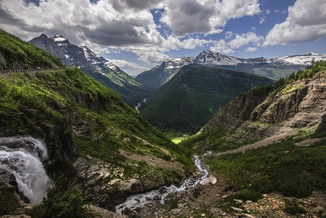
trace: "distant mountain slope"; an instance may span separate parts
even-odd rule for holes
[[[62,64],[59,58],[55,57],[48,53],[40,49],[25,42],[17,37],[10,34],[0,29],[0,69],[22,69],[49,68],[53,69],[54,68],[63,68]]]
[[[273,79],[277,79],[289,76],[291,73],[296,72],[301,69],[305,69],[311,62],[313,60],[315,61],[326,60],[326,55],[322,55],[311,53],[300,55],[296,55],[270,59],[262,57],[256,58],[249,58],[247,59],[224,55],[220,53],[206,50],[197,55],[195,58],[189,57],[173,60],[173,59],[165,61],[162,64],[140,74],[135,78],[143,84],[153,89],[156,89],[172,78],[182,66],[188,65],[193,63],[206,66],[219,68],[259,75]]]
[[[180,70],[172,79],[156,91],[153,94],[141,110],[143,116],[154,125],[162,129],[166,128],[171,129],[180,130],[184,132],[189,132],[193,133],[197,131],[210,120],[214,113],[222,106],[240,94],[245,92],[254,87],[258,87],[268,85],[274,82],[269,79],[244,73],[221,69],[205,67],[200,65],[187,65]]]
[[[190,57],[183,57],[179,59],[170,59],[166,61],[163,61],[162,64],[155,67],[148,71],[146,71],[138,75],[137,75],[135,79],[140,82],[144,85],[152,89],[156,89],[163,85],[171,79],[183,66],[191,64],[194,62],[194,58]]]
[[[42,35],[31,40],[30,43],[60,58],[63,63],[68,66],[77,66],[79,67],[90,76],[114,91],[118,92],[123,99],[130,105],[133,106],[150,93],[149,89],[124,72],[111,62],[93,52],[87,46],[77,46],[70,43],[69,40],[59,35],[48,38],[46,35],[42,34]]]
[[[219,67],[220,68],[227,69],[259,75],[273,79],[277,79],[285,77],[290,75],[291,73],[296,72],[301,69],[305,69],[311,62],[313,60],[318,61],[322,60],[326,60],[326,55],[321,55],[313,53],[308,53],[308,54],[288,56],[280,58],[274,58],[270,59],[262,57],[258,58],[250,58],[246,59],[229,56],[207,50],[205,50],[196,57],[194,63],[203,65]]]

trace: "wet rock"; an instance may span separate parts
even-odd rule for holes
[[[214,184],[212,185],[216,184],[217,180],[215,176],[211,175],[207,178],[205,179],[204,179],[201,181],[200,182],[201,185],[203,185]]]

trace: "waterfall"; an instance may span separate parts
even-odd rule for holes
[[[11,173],[15,176],[18,185],[18,189],[29,199],[32,204],[39,204],[46,195],[47,190],[50,186],[50,181],[43,166],[42,161],[46,160],[47,156],[47,151],[45,145],[40,141],[31,137],[27,136],[28,137],[6,137],[0,138],[0,168],[4,169]]]
[[[152,202],[159,202],[162,204],[164,204],[166,198],[169,194],[174,193],[180,192],[186,190],[187,188],[194,187],[201,181],[207,178],[209,174],[207,170],[203,165],[199,157],[198,156],[194,156],[194,163],[198,170],[202,172],[202,176],[200,177],[190,177],[185,180],[181,185],[180,187],[176,187],[175,185],[172,185],[168,187],[164,186],[156,190],[153,190],[146,193],[139,194],[133,195],[128,197],[125,202],[115,207],[117,213],[122,214],[123,214],[124,210],[134,210],[138,208],[142,208],[145,205]],[[207,154],[202,155],[206,157]]]

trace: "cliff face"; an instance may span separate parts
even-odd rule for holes
[[[295,81],[281,88],[274,91],[268,95],[260,94],[247,95],[239,97],[218,111],[209,123],[209,126],[216,127],[221,127],[227,130],[235,130],[242,131],[241,137],[236,137],[236,140],[244,141],[249,140],[253,140],[281,133],[285,131],[289,131],[301,128],[318,128],[318,132],[325,128],[326,100],[326,73],[319,72],[310,77]]]

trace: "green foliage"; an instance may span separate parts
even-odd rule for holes
[[[36,47],[0,29],[0,53],[4,57],[6,61],[6,65],[0,65],[0,69],[14,69],[12,68],[29,69],[38,67],[45,68],[59,68],[63,66],[59,58],[53,56],[43,50]]]
[[[246,151],[245,153],[230,154],[210,159],[209,163],[213,170],[223,174],[225,178],[228,178],[229,183],[241,190],[252,190],[259,193],[279,192],[286,196],[303,197],[310,195],[313,190],[319,190],[326,191],[326,160],[325,156],[326,152],[325,140],[320,141],[317,145],[306,147],[299,147],[294,144],[294,139],[288,139],[281,142],[273,144],[268,146]]]
[[[1,187],[0,190],[0,216],[11,214],[13,212],[20,206],[19,204],[13,195],[16,191],[14,187]]]
[[[314,65],[309,65],[306,70],[301,70],[299,71],[295,74],[291,74],[289,77],[289,78],[291,81],[303,79],[311,76],[318,72],[325,71],[326,69],[326,61],[318,61],[313,64]]]
[[[47,196],[40,204],[29,211],[27,213],[33,217],[38,218],[73,218],[77,217],[80,218],[87,217],[86,201],[83,197],[80,189],[78,188],[68,189],[68,180],[64,176],[60,176],[56,181],[53,187],[48,191]]]

